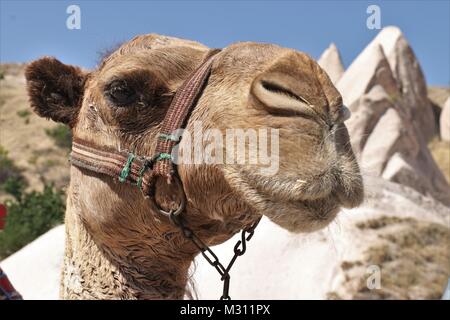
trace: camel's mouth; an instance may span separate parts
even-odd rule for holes
[[[341,183],[332,177],[323,176],[322,178],[307,184],[301,182],[305,181],[297,178],[285,178],[279,177],[270,179],[263,177],[256,177],[251,173],[248,174],[241,172],[243,178],[244,176],[247,186],[251,189],[254,196],[250,197],[254,203],[252,204],[256,209],[287,230],[294,232],[311,232],[324,228],[335,219],[342,207],[353,207],[360,204],[360,200],[354,199],[362,199],[362,188],[356,183],[350,187]],[[343,190],[354,190],[350,194]],[[315,192],[304,192],[305,190],[313,191]]]
[[[266,212],[265,215],[285,229],[294,232],[311,232],[316,231],[325,227],[335,219],[343,205],[339,200],[338,196],[334,194],[331,194],[326,197],[313,200],[281,201],[278,199],[266,198],[266,204],[276,209],[271,212]]]
[[[310,230],[301,230],[299,231],[314,231],[325,227],[335,219],[343,205],[339,200],[337,196],[331,193],[329,196],[321,199],[313,200],[297,201],[296,206],[298,210],[299,214],[305,215],[304,219],[310,224],[308,228]],[[293,228],[293,232],[300,229],[300,227],[304,228],[304,226],[299,226],[294,223]]]

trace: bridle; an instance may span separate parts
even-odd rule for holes
[[[234,247],[234,256],[226,267],[222,264],[214,253],[186,224],[186,218],[181,214],[185,211],[187,200],[183,187],[172,158],[172,149],[180,142],[181,136],[173,133],[184,127],[190,114],[201,94],[210,74],[212,64],[217,54],[221,50],[215,49],[210,51],[202,63],[193,72],[177,91],[163,120],[156,147],[155,155],[151,158],[137,155],[127,150],[117,150],[107,147],[99,146],[89,142],[75,138],[73,142],[71,156],[71,164],[77,167],[103,174],[108,175],[121,182],[136,185],[149,200],[154,211],[169,218],[171,222],[180,229],[184,237],[193,243],[207,261],[211,265],[218,271],[223,282],[223,293],[220,300],[229,300],[230,271],[237,258],[246,252],[246,242],[252,238],[255,229],[261,218],[250,226],[242,230],[241,238]],[[180,202],[176,208],[165,210],[158,205],[155,199],[156,191],[156,182],[161,177],[177,192]]]

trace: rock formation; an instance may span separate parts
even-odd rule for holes
[[[420,131],[427,142],[437,131],[436,120],[433,112],[432,107],[427,95],[427,90],[426,81],[417,58],[399,28],[395,27],[387,27],[382,30],[376,38],[374,42],[382,46],[401,91],[404,108],[409,118],[412,122]]]
[[[389,65],[393,76],[396,80],[395,83],[400,94],[406,115],[411,122],[419,129],[422,136],[427,142],[436,132],[436,123],[430,101],[427,96],[427,89],[425,79],[419,63],[412,49],[398,27],[385,27],[354,61],[339,84],[339,87],[345,90],[346,86],[353,86],[355,77],[363,73],[367,73],[366,77],[374,76],[379,77],[378,73],[372,73],[370,68],[375,68],[379,60],[386,59]],[[399,97],[396,95],[392,95],[393,100]],[[354,97],[358,93],[353,93],[350,97]],[[365,84],[358,84],[358,89]],[[381,72],[377,68],[376,72]]]
[[[334,43],[331,43],[329,47],[324,51],[318,60],[319,65],[325,70],[334,84],[341,78],[344,73],[344,68],[339,51]]]
[[[353,147],[359,158],[361,166],[368,176],[380,176],[386,179],[409,186],[424,194],[428,194],[448,205],[450,201],[449,187],[442,173],[432,158],[426,143],[436,132],[434,113],[427,97],[426,84],[420,66],[407,42],[399,29],[395,27],[387,27],[380,32],[352,63],[338,82],[337,86],[343,96],[344,102],[352,111],[352,116],[346,123],[350,133]]]

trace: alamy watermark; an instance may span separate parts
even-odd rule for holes
[[[381,10],[379,6],[377,5],[369,5],[366,10],[366,13],[369,14],[368,19],[367,17],[366,24],[367,28],[371,30],[376,29],[378,30],[381,29]]]
[[[69,5],[66,10],[66,13],[70,15],[66,18],[66,27],[70,30],[77,30],[81,29],[81,10],[79,6],[77,5]]]
[[[381,289],[381,268],[377,265],[371,265],[367,267],[366,272],[366,273],[371,275],[367,278],[366,282],[368,290]]]
[[[277,173],[279,168],[279,130],[272,128],[261,128],[257,129],[249,128],[244,129],[240,128],[231,128],[222,130],[213,128],[205,129],[200,121],[194,121],[192,131],[184,129],[180,129],[169,135],[171,139],[177,140],[181,137],[182,141],[173,148],[171,156],[174,164],[231,164],[255,166],[259,169],[261,174],[266,175],[273,175]]]

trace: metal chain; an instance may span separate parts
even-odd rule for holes
[[[171,212],[170,217],[173,223],[181,229],[183,236],[193,242],[193,243],[200,251],[200,252],[209,264],[215,268],[220,275],[223,282],[223,293],[219,300],[232,300],[229,295],[230,275],[229,273],[233,265],[238,257],[243,255],[246,251],[247,245],[246,243],[253,237],[255,229],[262,218],[260,218],[249,227],[242,230],[241,235],[241,240],[238,241],[234,247],[234,255],[225,269],[223,265],[219,260],[216,254],[199,238],[195,234],[191,229],[186,226],[179,215],[172,214]]]

